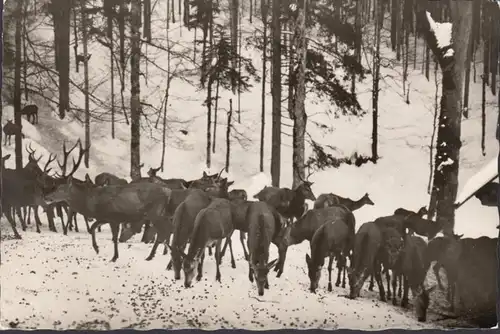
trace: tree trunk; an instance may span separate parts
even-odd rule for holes
[[[28,100],[28,91],[27,80],[28,76],[27,71],[28,65],[27,48],[26,41],[28,32],[27,31],[27,9],[28,1],[26,0],[22,0],[23,4],[23,25],[22,38],[22,42],[23,52],[22,50],[23,58],[23,71],[24,91],[25,101],[27,104]]]
[[[355,56],[358,62],[360,61],[361,57],[361,43],[362,39],[361,22],[361,7],[362,9],[361,1],[363,0],[356,0],[355,24]],[[355,95],[356,89],[356,75],[354,71],[352,72],[351,83],[351,93]]]
[[[232,99],[229,99],[229,110],[227,115],[227,119],[226,140],[226,154],[225,171],[229,173],[230,159],[230,139],[231,123],[233,110],[232,107]]]
[[[89,168],[89,154],[91,142],[90,141],[90,121],[89,98],[89,85],[88,56],[88,44],[87,31],[88,27],[85,10],[86,10],[85,0],[80,0],[81,6],[81,25],[82,33],[83,55],[84,60],[83,64],[84,68],[84,94],[85,116],[85,144],[86,150],[84,158],[84,161],[86,168]]]
[[[164,172],[164,166],[166,151],[166,140],[167,118],[167,114],[169,98],[169,93],[171,85],[171,80],[172,82],[174,76],[171,72],[171,60],[170,43],[169,32],[167,28],[166,35],[167,57],[167,65],[168,75],[167,84],[165,92],[165,103],[163,112],[162,145],[161,167],[161,171]],[[172,5],[175,3],[172,1]],[[172,12],[173,14],[173,9]]]
[[[206,136],[207,140],[206,149],[206,164],[207,168],[211,168],[211,122],[212,94],[212,90],[213,80],[212,75],[209,75],[207,87],[207,96],[206,100],[207,112],[207,131]]]
[[[110,72],[111,78],[110,76],[111,94],[111,135],[114,140],[115,137],[115,102],[114,81],[114,75],[115,77],[114,68],[114,39],[112,35],[110,38]]]
[[[436,197],[435,192],[432,191],[433,169],[433,158],[434,156],[433,151],[436,133],[437,127],[438,126],[437,122],[439,111],[439,97],[438,99],[439,91],[438,68],[439,67],[435,66],[434,76],[435,80],[435,93],[434,110],[433,125],[433,129],[431,137],[430,149],[429,158],[429,163],[430,169],[428,185],[428,194],[431,194],[431,200],[429,206],[429,212],[431,207],[433,212],[435,212],[436,201]]]
[[[214,110],[213,135],[212,148],[212,152],[215,153],[216,147],[216,135],[217,131],[218,113],[218,106],[219,92],[219,88],[220,84],[219,80],[217,80],[216,85],[216,90],[215,103]]]
[[[398,6],[397,3],[401,0],[392,0],[391,3],[391,32],[390,36],[391,40],[391,46],[393,51],[396,51],[397,41],[398,36],[397,25],[397,10]]]
[[[131,67],[130,73],[131,83],[131,95],[130,99],[131,119],[131,175],[132,181],[141,177],[140,166],[140,124],[141,112],[140,89],[140,57],[141,51],[140,38],[141,16],[141,0],[131,0],[131,39],[130,43],[131,47],[130,61]]]
[[[241,77],[241,73],[242,41],[242,37],[241,20],[243,16],[242,10],[244,9],[242,7],[240,16],[238,20],[238,73],[238,77]],[[241,123],[241,89],[240,80],[238,80],[237,94],[238,94],[237,98],[238,108],[237,110],[238,114],[238,123]],[[240,11],[237,12],[240,13]]]
[[[471,61],[473,49],[473,35],[471,34],[469,38],[467,54],[465,66],[465,73],[464,94],[464,100],[463,105],[464,109],[463,114],[465,118],[469,118],[468,106],[469,108],[469,95],[470,83]]]
[[[281,157],[281,37],[280,14],[280,0],[273,0],[272,11],[272,36],[273,40],[272,55],[272,99],[273,97],[272,105],[273,109],[272,116],[272,139],[271,162],[271,171],[272,185],[279,188],[280,179]]]
[[[233,55],[238,53],[237,43],[238,45],[238,18],[239,0],[230,0],[230,5],[231,35],[231,46],[233,51]],[[231,77],[231,81],[232,91],[234,95],[237,91],[237,85],[234,77]],[[237,71],[237,66],[238,66],[236,58],[232,57],[231,60],[231,64],[234,71]]]
[[[54,21],[54,25],[55,35],[57,39],[56,43],[56,54],[57,52],[56,66],[59,73],[59,118],[64,119],[65,115],[69,108],[69,84],[70,62],[70,20],[71,2],[67,0],[52,0],[51,4]]]
[[[485,149],[485,142],[486,122],[486,79],[485,81],[486,75],[487,74],[483,73],[482,88],[482,95],[481,116],[481,148],[483,156],[487,155],[486,154]]]
[[[17,3],[16,14],[17,18],[16,22],[15,39],[15,53],[14,86],[14,117],[15,123],[18,129],[21,129],[22,125],[21,112],[21,72],[22,42],[21,38],[22,28],[23,2],[22,0]],[[19,130],[15,135],[15,155],[16,169],[20,171],[23,167],[22,144],[22,136]]]
[[[297,83],[294,96],[293,125],[293,185],[293,189],[299,186],[302,181],[305,180],[305,171],[304,167],[305,157],[305,134],[307,122],[307,115],[305,111],[305,97],[306,93],[305,80],[307,46],[306,33],[306,24],[307,0],[302,0],[297,3],[297,16],[295,26],[295,30],[293,38],[293,43],[296,55],[297,71],[295,77]]]
[[[262,75],[261,98],[261,127],[260,150],[260,159],[259,168],[260,172],[264,172],[264,155],[265,133],[265,119],[266,105],[266,81],[267,71],[266,67],[267,63],[267,45],[268,41],[267,30],[267,21],[268,3],[266,2],[271,0],[261,0],[261,13],[263,24],[263,45]]]
[[[441,109],[437,139],[436,158],[433,187],[437,195],[437,203],[436,207],[437,221],[443,224],[443,234],[452,236],[454,228],[455,210],[454,204],[456,199],[458,184],[459,158],[461,143],[461,113],[463,78],[464,67],[467,54],[469,36],[471,32],[472,2],[464,0],[450,2],[451,14],[453,24],[452,33],[452,41],[454,41],[454,54],[450,56],[444,56],[437,47],[436,38],[430,30],[427,34],[427,42],[437,58],[443,73],[443,81],[441,101]],[[428,25],[427,17],[425,21]]]
[[[376,163],[378,158],[378,109],[379,91],[380,69],[380,48],[381,30],[383,22],[383,15],[382,4],[379,2],[382,0],[375,0],[376,3],[374,5],[377,9],[377,14],[373,17],[375,17],[375,54],[373,58],[373,79],[372,102],[372,148],[372,159],[373,163]]]

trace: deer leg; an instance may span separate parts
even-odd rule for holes
[[[153,259],[156,253],[158,247],[161,242],[160,239],[161,239],[159,235],[157,235],[154,245],[152,247],[151,251],[149,255],[146,259],[146,261],[149,261]]]
[[[396,290],[399,276],[400,275],[393,272],[392,281],[391,280],[393,292],[392,301],[392,303],[395,307],[397,304]]]
[[[142,238],[141,237],[141,242],[144,243],[148,243],[145,241],[147,241],[146,237],[148,232],[150,228],[150,222],[146,222],[144,225],[144,230]]]
[[[252,266],[250,261],[248,261],[249,268],[249,272],[248,277],[250,282],[252,283],[254,282],[254,278],[253,273]]]
[[[23,218],[27,225],[31,225],[30,216],[29,218],[31,206],[26,206],[22,208],[22,212]]]
[[[404,309],[405,308],[408,306],[409,282],[406,276],[404,276],[403,279],[403,284],[404,286],[403,291],[404,289],[403,294],[401,305]]]
[[[198,266],[198,270],[196,280],[199,281],[200,281],[203,276],[203,266],[205,255],[205,249],[203,249],[202,253]],[[216,260],[217,262],[217,258],[216,256]]]
[[[35,220],[36,228],[36,232],[39,233],[40,233],[40,226],[42,225],[38,214],[38,208],[37,206],[33,206],[33,211]]]
[[[391,283],[391,276],[388,268],[387,270],[386,268],[385,273],[387,284],[387,299],[391,299],[392,295],[390,287]]]
[[[216,244],[215,249],[216,271],[216,281],[221,282],[220,263],[221,265],[221,246],[222,240],[218,240]]]
[[[54,223],[54,214],[51,207],[46,207],[46,215],[48,220],[49,230],[52,232],[57,232],[57,230]],[[67,234],[66,232],[65,236]]]
[[[370,276],[370,281],[368,290],[371,291],[373,291],[374,285],[374,276],[372,273]]]
[[[401,273],[398,277],[398,297],[401,298],[402,296],[403,277],[403,276]]]
[[[277,271],[277,276],[275,276],[279,278],[282,274],[284,269],[284,264],[286,259],[286,255],[288,246],[282,241],[284,240],[279,240],[276,245],[277,245],[278,249],[278,264],[275,266],[279,268]]]
[[[236,266],[233,252],[232,245],[232,241],[230,237],[226,238],[230,241],[228,241],[229,243],[229,247],[231,259],[231,266],[233,269],[237,267]]]
[[[329,276],[328,281],[328,290],[330,293],[333,289],[331,279],[332,273],[332,269],[334,256],[332,255],[329,256],[328,271]],[[336,282],[336,286],[338,286],[337,284]],[[337,263],[338,265],[338,260]]]
[[[245,240],[245,232],[241,231],[240,232],[240,241],[242,245],[244,253],[244,257],[247,262],[249,260],[249,256],[248,251],[246,247]]]
[[[118,251],[118,238],[120,226],[120,224],[116,223],[112,222],[114,223],[109,223],[112,233],[112,239],[114,246],[114,254],[111,260],[111,262],[116,262],[119,256]]]
[[[92,225],[90,228],[90,232],[92,239],[92,244],[93,248],[98,255],[99,253],[99,248],[97,244],[95,235],[95,231],[100,224],[104,224],[99,221],[96,220]]]
[[[384,286],[381,275],[381,271],[380,264],[376,269],[373,274],[376,281],[379,289],[379,293],[380,299],[382,302],[386,302],[386,298]]]
[[[231,232],[229,236],[225,239],[225,242],[221,252],[221,261],[224,256],[228,245],[233,232]]]
[[[16,228],[15,220],[13,219],[10,206],[9,207],[3,210],[5,210],[4,213],[11,226],[12,231],[13,230],[15,240],[16,239],[22,239]]]
[[[85,224],[86,223],[87,230],[90,234],[90,230],[88,218],[86,216],[82,216],[84,217]],[[75,217],[74,219],[76,220],[76,213],[77,212],[73,213],[74,217]]]
[[[337,261],[336,266],[338,271],[337,275],[337,279],[335,285],[337,287],[339,287],[341,282],[341,274],[343,265],[342,264],[342,255],[337,255],[336,259]],[[331,281],[329,278],[329,281],[328,291],[333,291],[330,288],[331,283],[330,282]],[[330,266],[329,264],[329,269],[327,270],[330,270]],[[329,274],[330,276],[330,273]]]
[[[23,218],[21,213],[21,209],[18,207],[16,207],[15,210],[15,212],[19,219],[21,223],[22,229],[24,231],[26,231],[27,228],[26,223]]]

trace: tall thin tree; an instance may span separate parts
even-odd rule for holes
[[[280,0],[272,0],[272,72],[272,105],[273,109],[272,114],[272,131],[271,168],[272,185],[278,187],[280,182],[281,156],[281,72],[281,28],[280,17],[281,11]]]
[[[131,48],[130,61],[131,70],[130,68],[131,92],[130,100],[131,116],[131,168],[130,173],[133,180],[137,179],[141,177],[140,166],[140,125],[141,113],[140,90],[140,57],[141,53],[140,40],[141,14],[141,0],[131,0],[131,31],[130,44]]]
[[[22,125],[21,112],[21,81],[22,39],[21,40],[22,29],[23,1],[19,1],[15,13],[16,19],[15,40],[15,50],[14,91],[14,115],[15,123],[18,129],[21,129]],[[22,137],[20,132],[18,131],[15,136],[15,153],[16,169],[20,171],[23,167],[22,146]]]
[[[80,0],[81,16],[81,26],[82,36],[83,52],[84,80],[84,86],[85,128],[85,147],[86,147],[84,159],[85,166],[88,168],[89,166],[89,154],[91,142],[90,135],[90,121],[89,98],[89,86],[88,47],[88,30],[89,25],[87,21],[86,6],[86,0]]]

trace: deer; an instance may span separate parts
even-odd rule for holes
[[[306,253],[306,262],[308,270],[308,274],[310,281],[310,292],[315,293],[318,287],[322,269],[325,261],[325,257],[329,257],[328,272],[329,272],[328,283],[328,291],[331,292],[332,288],[331,276],[332,272],[332,266],[334,258],[340,259],[344,259],[343,254],[345,251],[350,238],[348,224],[340,220],[332,220],[322,225],[315,231],[310,243],[311,255]],[[339,270],[339,277],[340,275],[340,269]]]
[[[419,322],[425,322],[427,317],[427,310],[429,306],[430,299],[429,294],[436,289],[436,285],[426,288],[424,283],[428,267],[426,262],[427,244],[421,237],[406,235],[405,239],[403,252],[400,254],[396,268],[397,272],[403,275],[404,279],[404,291],[401,306],[405,308],[408,306],[408,293],[410,288],[414,297],[414,308]],[[396,299],[394,296],[392,304],[396,305]],[[392,280],[395,282],[395,276]],[[394,288],[396,283],[393,283]]]
[[[92,239],[92,244],[95,251],[99,254],[99,249],[96,242],[95,229],[100,225],[109,223],[112,231],[112,239],[114,246],[114,254],[110,262],[115,262],[118,258],[118,232],[120,224],[128,222],[132,223],[147,220],[152,221],[158,231],[163,230],[161,223],[166,217],[164,207],[169,200],[172,190],[154,183],[133,183],[121,185],[108,185],[99,187],[94,185],[84,185],[73,182],[73,178],[69,175],[63,183],[59,184],[55,189],[45,195],[45,200],[50,203],[65,201],[72,208],[88,217],[97,219],[90,228]],[[87,173],[86,179],[90,180]]]
[[[171,261],[174,271],[174,278],[179,281],[181,272],[182,260],[181,255],[190,239],[193,230],[196,217],[201,210],[209,206],[211,202],[214,198],[228,198],[227,188],[235,182],[228,182],[227,178],[223,178],[205,191],[194,189],[175,210],[173,217],[173,232],[171,246]],[[150,258],[160,240],[165,240],[157,237]]]
[[[396,291],[398,279],[403,274],[399,274],[396,267],[398,260],[403,249],[404,243],[403,237],[397,229],[391,228],[381,228],[382,242],[379,254],[379,262],[383,267],[387,282],[387,299],[391,299],[392,295],[394,306],[396,302]],[[392,282],[390,271],[392,271],[393,276]],[[391,295],[391,282],[392,283],[393,290]],[[380,270],[380,267],[376,268]]]
[[[219,185],[221,180],[217,179],[213,179],[213,176],[207,177],[205,172],[201,179],[192,181],[197,188],[181,189],[172,189],[172,194],[169,201],[166,206],[166,209],[170,216],[164,223],[165,227],[165,233],[156,238],[155,243],[152,248],[150,255],[145,259],[149,261],[154,258],[157,248],[161,242],[165,242],[164,254],[167,254],[167,247],[173,227],[172,216],[179,205],[193,192],[198,192],[213,189],[214,185]],[[142,221],[140,225],[136,224],[127,223],[123,225],[119,240],[120,242],[124,242],[130,239],[135,234],[141,232]],[[153,229],[155,231],[154,227],[149,227],[148,222],[146,225],[142,240],[148,243],[149,239],[154,239],[154,234],[149,232]],[[169,262],[169,269],[173,265]]]
[[[242,200],[247,201],[248,198],[247,193],[245,190],[241,189],[232,189],[228,194],[229,201],[230,200]]]
[[[341,283],[341,271],[343,274],[342,283],[342,287],[345,288],[346,282],[346,257],[350,255],[350,251],[353,249],[355,233],[355,218],[353,212],[342,206],[334,206],[320,209],[313,209],[309,211],[302,217],[287,227],[284,238],[286,241],[288,247],[292,245],[299,244],[306,240],[307,240],[311,243],[315,232],[325,223],[338,220],[346,224],[348,228],[348,234],[349,238],[346,242],[346,247],[342,254],[336,254],[338,272],[338,276],[335,285],[338,287]]]
[[[66,184],[69,177],[72,179],[72,183],[84,186],[93,183],[88,176],[85,181],[83,181],[73,177],[74,173],[78,170],[84,156],[89,148],[84,149],[79,138],[74,145],[68,150],[66,145],[66,141],[63,142],[63,155],[62,162],[57,161],[61,173],[55,177],[52,177],[45,174],[41,180],[45,193],[49,193],[58,188],[58,186]],[[83,212],[80,211],[76,208],[72,207],[72,205],[66,201],[60,201],[57,204],[62,206],[67,212],[67,221],[66,225],[62,220],[63,234],[67,236],[68,228],[72,231],[72,223],[75,222],[75,231],[78,232],[78,227],[76,217],[77,212],[83,215],[87,228],[87,230],[90,234],[90,229],[88,219]],[[73,156],[73,164],[72,168],[68,173],[68,160],[71,154],[78,146],[78,155],[76,159]]]
[[[349,270],[348,268],[349,285],[350,287],[349,298],[354,299],[360,296],[360,291],[368,276],[372,274],[374,275],[379,289],[380,300],[385,302],[385,293],[380,271],[379,268],[380,265],[379,256],[382,245],[382,236],[381,229],[373,222],[368,222],[363,224],[362,224],[356,234],[353,256]]]
[[[314,204],[315,209],[327,207],[337,205],[342,205],[353,211],[357,210],[361,208],[366,205],[374,205],[373,201],[369,197],[368,193],[366,193],[358,200],[353,200],[336,195],[332,193],[326,194],[321,194],[317,199]]]
[[[267,203],[274,207],[286,218],[290,220],[294,218],[299,219],[304,213],[306,209],[305,206],[305,200],[307,199],[313,201],[317,200],[311,189],[313,183],[307,180],[302,182],[293,190],[286,188],[270,187],[268,186],[264,187],[260,192],[253,196],[254,198]],[[279,270],[279,266],[275,266],[275,270]]]
[[[20,207],[33,206],[39,206],[46,207],[46,204],[43,200],[43,196],[42,189],[35,179],[28,174],[28,170],[31,169],[33,164],[36,164],[36,160],[30,160],[26,166],[21,170],[17,170],[5,168],[5,161],[11,156],[8,155],[2,158],[2,173],[1,175],[3,191],[1,199],[1,208],[2,212],[6,217],[10,224],[16,239],[21,239],[15,225],[15,221],[12,214],[13,212],[17,213],[21,223],[23,231],[27,230],[26,224],[20,212]],[[40,232],[39,226],[41,225],[37,214],[35,214],[37,228],[37,232]]]
[[[133,183],[137,183],[150,182],[158,184],[164,185],[171,189],[186,189],[190,186],[185,180],[181,179],[163,179],[155,174],[162,168],[160,167],[156,168],[150,168],[147,173],[149,177],[142,177],[138,179],[130,181]]]
[[[180,250],[180,254],[182,259],[182,266],[184,273],[184,284],[185,288],[190,288],[196,272],[196,280],[200,281],[203,274],[203,265],[205,254],[205,249],[210,245],[215,245],[216,277],[216,282],[221,282],[220,263],[220,256],[222,240],[232,233],[233,229],[231,207],[229,200],[222,198],[214,198],[207,207],[200,210],[196,217],[193,228],[187,253]]]
[[[33,124],[38,124],[38,108],[36,105],[32,104],[22,107],[24,108],[20,111],[21,115],[25,115],[28,122],[32,123]]]
[[[110,173],[105,172],[98,174],[95,178],[95,185],[100,186],[107,184],[113,185],[126,184],[128,183],[128,181],[122,178],[120,178]]]
[[[8,120],[6,124],[3,126],[3,130],[5,137],[4,142],[4,146],[7,146],[7,141],[8,141],[10,147],[11,143],[11,137],[20,134],[22,138],[25,138],[25,136],[22,132],[22,125],[18,125],[12,122],[12,120]]]
[[[270,245],[278,234],[281,224],[281,217],[275,209],[264,202],[252,202],[249,206],[246,219],[248,228],[248,238],[247,242],[249,253],[249,279],[252,284],[255,280],[259,296],[263,296],[265,289],[269,289],[268,274],[271,269],[278,263],[278,258],[269,262],[269,251]]]
[[[448,282],[447,287],[447,299],[450,304],[451,311],[454,311],[455,290],[456,280],[457,282],[456,266],[459,254],[449,251],[452,247],[454,243],[460,242],[460,240],[463,236],[463,234],[459,235],[453,234],[452,236],[438,237],[431,240],[426,247],[425,258],[425,271],[427,271],[433,261],[437,261],[433,267],[433,272],[436,278],[440,290],[445,290],[439,274],[441,267],[445,270]]]

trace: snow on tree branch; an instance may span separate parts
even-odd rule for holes
[[[437,48],[438,48],[445,52],[443,57],[449,57],[453,56],[454,52],[452,48],[451,49],[452,43],[452,23],[446,22],[441,23],[434,21],[430,13],[426,10],[426,16],[430,27],[430,31],[433,33],[436,40]]]

